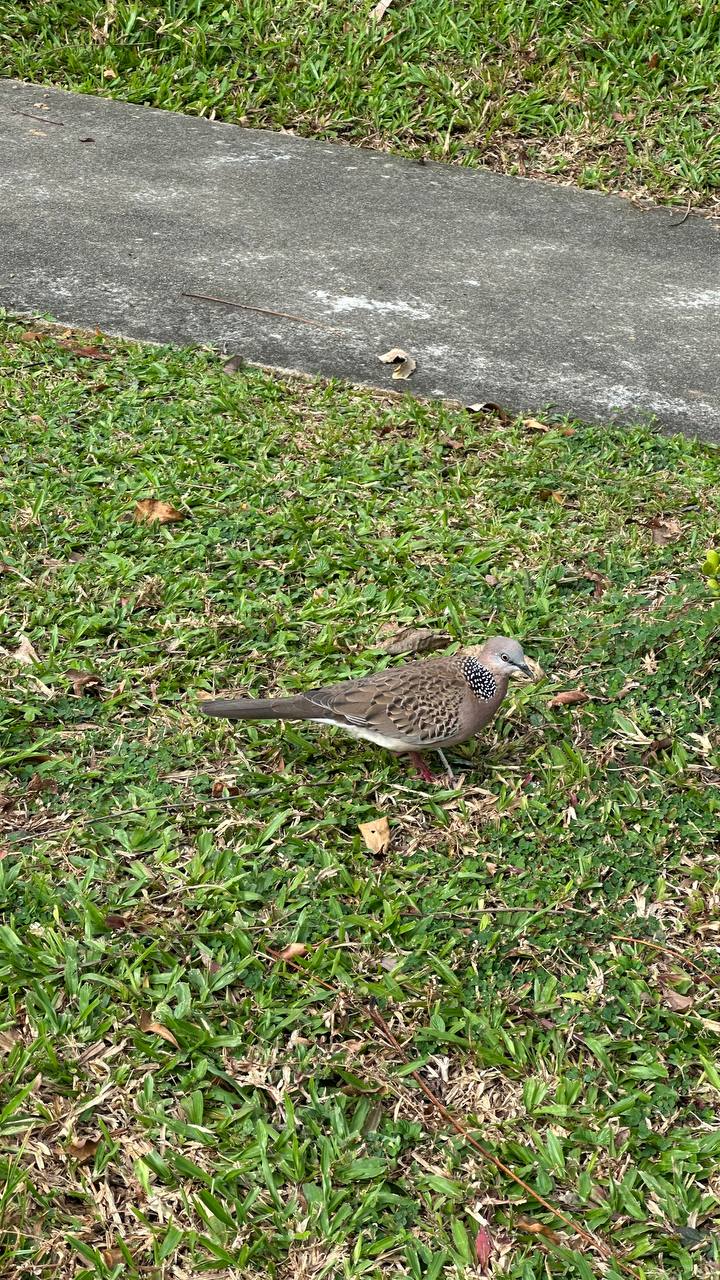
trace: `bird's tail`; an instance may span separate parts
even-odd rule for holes
[[[322,708],[313,705],[302,695],[292,697],[261,699],[250,698],[233,700],[220,699],[200,702],[199,706],[202,713],[209,716],[234,720],[261,720],[288,719],[305,720],[322,718]]]

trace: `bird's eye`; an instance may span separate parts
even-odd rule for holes
[[[501,653],[501,660],[505,662],[510,662],[508,655],[503,653],[502,655]]]

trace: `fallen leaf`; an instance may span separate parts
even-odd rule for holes
[[[67,1148],[67,1153],[80,1164],[89,1163],[93,1158],[100,1144],[101,1139],[95,1139],[85,1138],[70,1143]]]
[[[103,72],[103,78],[109,80],[117,78],[117,73],[114,69],[107,67]]]
[[[58,793],[58,784],[54,779],[35,773],[26,785],[24,789],[24,796],[31,797],[44,791]]]
[[[484,401],[486,402],[476,402],[465,406],[467,412],[487,414],[497,417],[501,423],[506,424],[512,421],[512,416],[508,411],[498,404],[494,402]]]
[[[647,762],[661,753],[669,750],[673,747],[673,742],[672,738],[666,736],[653,740],[642,756],[643,762]]]
[[[128,919],[122,914],[110,912],[106,915],[104,922],[107,928],[117,931],[125,931],[128,927]]]
[[[534,1235],[540,1235],[557,1244],[562,1243],[561,1237],[549,1227],[542,1223],[529,1220],[523,1217],[519,1217],[516,1221],[516,1226],[520,1229]]]
[[[223,367],[223,373],[230,375],[236,373],[244,366],[244,360],[242,356],[236,354],[229,358]]]
[[[106,1265],[111,1268],[126,1261],[126,1255],[121,1249],[117,1247],[102,1250],[102,1255]]]
[[[74,695],[80,697],[84,695],[91,696],[97,696],[101,685],[100,677],[93,673],[75,669],[71,669],[66,672],[66,679],[70,681],[72,689]]]
[[[179,1044],[175,1036],[168,1028],[152,1019],[151,1015],[144,1011],[140,1015],[138,1025],[143,1032],[157,1035],[175,1047],[180,1048]]]
[[[690,995],[684,995],[677,991],[668,987],[662,989],[663,1002],[670,1010],[680,1013],[685,1012],[692,1008],[693,1004],[693,997]]]
[[[478,1267],[481,1271],[487,1270],[490,1259],[493,1249],[493,1243],[492,1238],[486,1228],[481,1227],[476,1234],[474,1242],[474,1248],[475,1256]]]
[[[37,414],[32,414],[28,416],[28,421],[34,424],[39,425],[45,425],[45,419],[41,415]]]
[[[103,361],[109,361],[112,355],[98,346],[77,346],[71,341],[60,341],[58,345],[78,356]]]
[[[609,579],[600,573],[593,571],[586,571],[585,578],[594,584],[593,598],[597,599],[601,599],[610,584]]]
[[[134,510],[133,517],[136,522],[149,524],[154,523],[165,524],[177,522],[185,519],[185,514],[167,502],[150,498],[138,501]]]
[[[33,104],[34,109],[42,110],[45,111],[49,111],[49,106],[45,103],[41,102],[37,102]]]
[[[659,55],[657,51],[651,54],[647,60],[647,64],[650,69],[654,69],[658,65],[659,59]]]
[[[435,631],[430,628],[423,628],[405,627],[398,631],[382,644],[383,651],[390,655],[394,655],[430,652],[434,650],[446,647],[451,642],[452,637],[445,633]]]
[[[40,661],[38,655],[28,637],[21,635],[19,647],[10,655],[16,662],[26,665],[32,665]]]
[[[47,335],[40,331],[35,331],[29,330],[24,332],[20,336],[20,341],[27,343],[30,343],[43,340]]]
[[[15,1044],[19,1042],[20,1038],[19,1034],[15,1031],[11,1029],[0,1030],[0,1053],[5,1054],[10,1053]]]
[[[303,955],[307,952],[307,948],[306,944],[298,942],[294,942],[285,947],[279,954],[279,958],[285,961],[292,960],[299,956]]]
[[[224,796],[235,796],[240,794],[240,788],[229,780],[216,779],[211,788],[211,796],[214,798],[220,798]]]
[[[663,546],[678,540],[682,535],[682,526],[676,517],[656,516],[648,522],[646,527],[650,530],[654,545]]]
[[[590,695],[583,690],[579,689],[574,689],[561,692],[550,699],[548,703],[549,708],[555,707],[576,705],[580,705],[589,701]]]
[[[523,425],[526,430],[535,431],[543,433],[546,433],[550,431],[550,426],[541,422],[535,418],[528,418],[523,420]]]
[[[400,348],[393,348],[378,357],[380,361],[386,364],[392,364],[396,366],[392,375],[393,379],[407,379],[413,374],[417,367],[416,362],[413,357]]]
[[[89,136],[79,138],[79,143],[94,143],[95,139]]]
[[[499,585],[500,580],[494,575],[490,573],[484,575],[484,580],[489,587],[493,588]]]
[[[34,129],[29,130],[31,136],[44,137],[48,136],[46,131]]]
[[[390,840],[390,830],[388,821],[386,817],[381,817],[372,821],[360,824],[358,829],[368,849],[375,854],[382,854],[387,850]]]
[[[378,1],[370,12],[369,18],[378,22],[383,18],[387,10],[393,2],[393,0],[378,0]]]

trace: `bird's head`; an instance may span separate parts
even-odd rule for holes
[[[523,675],[532,679],[534,675],[527,663],[523,648],[515,639],[500,636],[488,638],[483,645],[470,648],[466,652],[475,657],[497,677],[514,678]]]

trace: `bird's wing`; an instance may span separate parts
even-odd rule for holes
[[[445,661],[439,667],[432,660],[392,669],[338,685],[311,691],[304,696],[325,712],[325,719],[367,730],[392,739],[405,741],[410,748],[422,748],[451,738],[459,731],[461,708],[469,690],[459,671]]]

